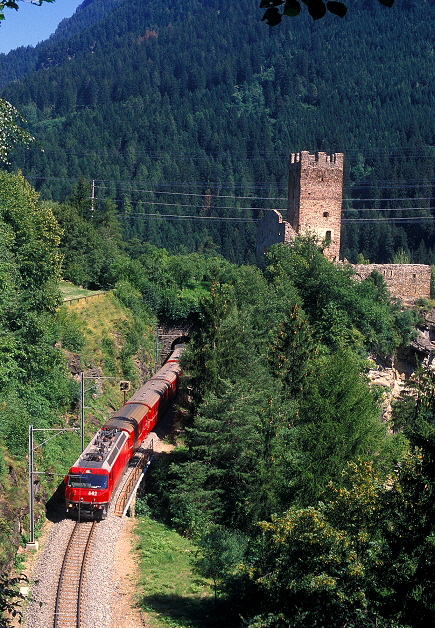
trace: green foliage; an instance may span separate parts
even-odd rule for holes
[[[19,400],[17,395],[11,392],[4,397],[2,404],[0,408],[1,426],[0,433],[2,442],[6,444],[12,455],[19,456],[24,456],[28,448],[28,434],[27,427],[32,421],[27,409],[20,406]]]
[[[345,207],[341,256],[354,262],[359,253],[375,262],[389,262],[400,248],[409,251],[414,262],[433,263],[434,235],[429,196],[421,194],[422,186],[429,185],[434,175],[434,129],[429,122],[433,108],[430,86],[431,69],[431,26],[435,8],[428,3],[405,2],[391,13],[378,3],[356,2],[350,19],[337,21],[331,11],[338,3],[311,2],[312,7],[326,7],[327,28],[312,30],[307,11],[302,7],[297,30],[287,21],[272,33],[259,22],[255,3],[239,0],[230,11],[223,11],[218,0],[203,4],[187,0],[173,9],[169,31],[165,4],[132,0],[124,8],[115,0],[108,2],[90,2],[36,49],[19,49],[9,55],[0,72],[5,97],[29,118],[29,129],[46,152],[18,148],[12,156],[14,168],[22,167],[27,175],[35,177],[43,198],[64,201],[71,193],[71,178],[83,176],[89,181],[96,176],[96,210],[102,196],[114,199],[125,237],[131,244],[147,241],[173,252],[219,253],[236,263],[253,263],[257,220],[263,208],[284,208],[289,153],[299,150],[342,151],[346,154]],[[293,0],[281,5],[271,2],[264,9],[295,14],[299,4]],[[340,55],[332,56],[324,51],[336,50],[335,41],[340,41]],[[380,48],[380,54],[367,57],[366,51]],[[409,198],[420,198],[418,213]],[[391,32],[391,38],[379,40],[383,32]],[[336,110],[341,110],[340,125],[336,124]],[[422,222],[406,220],[418,214]],[[89,41],[91,24],[94,45]],[[290,35],[295,45],[287,46]]]
[[[19,9],[19,7],[18,3],[13,0],[3,0],[0,4],[0,20],[4,20],[5,18],[4,12],[3,12],[5,8],[9,8],[17,10]],[[47,2],[54,2],[54,0],[33,0],[32,3],[36,5],[41,6],[44,1]]]
[[[269,598],[267,605],[277,611],[282,611],[293,626],[322,626],[326,617],[333,626],[370,626],[374,618],[367,618],[367,602],[361,586],[364,575],[364,569],[358,556],[345,534],[331,525],[323,513],[313,508],[301,510],[290,509],[283,517],[272,517],[271,523],[262,523],[264,549],[262,553],[263,564],[254,571],[254,577],[261,591]]]
[[[104,359],[104,365],[108,372],[116,372],[116,366],[117,350],[116,346],[112,337],[105,333],[102,337],[101,343],[101,347]]]
[[[0,229],[2,233],[2,262],[0,266],[0,280],[2,284],[2,294],[0,301],[2,316],[0,339],[1,362],[0,375],[3,393],[0,411],[2,416],[0,437],[13,455],[22,457],[27,450],[27,428],[29,423],[43,427],[50,427],[58,422],[61,409],[69,407],[74,394],[68,380],[63,357],[56,344],[62,334],[77,346],[78,335],[75,331],[73,321],[63,313],[55,313],[61,301],[57,285],[60,277],[61,257],[58,247],[60,242],[61,230],[49,206],[40,204],[36,193],[20,175],[0,172]]]
[[[219,275],[223,275],[228,267],[220,258],[207,258],[195,253],[188,255],[171,255],[165,250],[147,244],[138,260],[139,264],[138,277],[134,283],[141,290],[144,300],[148,307],[160,317],[175,321],[197,318],[200,311],[202,300],[208,296],[205,287]]]
[[[400,339],[409,337],[413,315],[404,314],[389,297],[378,274],[357,285],[348,267],[336,268],[326,260],[311,239],[298,239],[291,247],[272,247],[264,273],[249,267],[234,269],[225,282],[212,282],[209,297],[203,301],[200,325],[183,357],[184,384],[192,391],[191,414],[184,434],[186,449],[164,459],[154,475],[149,502],[153,513],[201,543],[207,543],[200,568],[215,580],[215,586],[225,593],[231,611],[246,618],[246,626],[322,626],[326,618],[336,626],[401,626],[402,609],[392,609],[392,571],[384,567],[393,551],[388,538],[397,538],[390,507],[399,491],[389,474],[404,450],[403,438],[390,435],[381,420],[378,399],[365,376],[365,347],[396,347]],[[249,538],[243,569],[226,569],[225,535],[240,531]],[[267,519],[260,535],[256,523]]]
[[[349,462],[360,458],[372,460],[382,453],[387,441],[386,427],[379,420],[380,410],[374,395],[370,391],[369,383],[361,373],[361,362],[348,350],[340,350],[324,359],[319,359],[308,378],[296,422],[295,446],[299,452],[297,490],[298,500],[305,504],[314,504],[330,481],[339,483],[341,474]]]
[[[11,577],[3,573],[0,577],[0,605],[1,623],[2,627],[13,626],[17,620],[21,623],[22,611],[19,609],[26,598],[19,590],[20,585],[27,584],[28,580],[26,576],[22,575],[15,577]]]
[[[248,392],[245,384],[240,383],[232,386],[227,382],[226,391],[219,400],[208,395],[198,411],[193,428],[189,429],[187,441],[195,467],[203,469],[197,484],[204,491],[201,509],[211,520],[242,529],[249,528],[252,523],[272,509],[279,508],[279,475],[285,473],[285,466],[288,461],[285,447],[288,425],[292,411],[281,404],[272,391],[266,392],[271,383],[257,378],[257,388]]]
[[[63,278],[81,286],[96,288],[108,288],[113,287],[117,280],[116,271],[120,255],[117,229],[110,226],[105,220],[105,210],[100,211],[97,215],[91,212],[89,198],[79,184],[79,188],[71,200],[75,204],[46,204],[51,208],[63,231],[60,243],[60,249],[63,258],[62,263]],[[86,187],[86,183],[82,181],[82,186]]]
[[[144,339],[148,331],[151,324],[154,324],[154,320],[144,302],[141,293],[137,290],[127,281],[123,280],[117,282],[114,290],[114,294],[119,301],[129,308],[134,317],[130,320],[124,320],[116,326],[123,339],[123,344],[119,352],[120,367],[124,377],[131,380],[136,380],[136,368],[131,358],[139,353],[143,353],[144,347]],[[107,339],[103,338],[104,342],[104,347],[108,348],[108,358],[113,368],[114,366],[113,359],[115,355],[113,348],[108,347]],[[106,360],[106,365],[110,364]]]
[[[373,279],[361,288],[355,284],[347,268],[337,269],[326,261],[312,241],[300,239],[293,247],[278,247],[271,252],[264,275],[256,269],[243,267],[234,272],[228,283],[212,282],[209,298],[202,303],[201,323],[183,357],[184,381],[192,396],[190,425],[186,428],[186,452],[184,458],[161,470],[158,481],[171,522],[186,533],[196,536],[213,523],[252,532],[253,523],[296,504],[314,505],[330,482],[340,484],[342,472],[350,461],[376,459],[380,468],[387,467],[398,453],[379,418],[380,412],[377,398],[362,372],[365,368],[362,329],[377,324],[375,313],[381,311],[394,327],[388,331],[400,337],[394,323],[395,307]],[[372,347],[379,342],[375,330],[370,329]],[[359,295],[361,303],[352,303]]]
[[[74,352],[79,352],[83,349],[85,342],[85,338],[81,323],[77,315],[68,309],[68,306],[64,306],[58,310],[57,316],[57,320],[59,327],[59,339],[62,343],[62,346],[69,351]]]
[[[266,258],[266,279],[275,284],[282,281],[283,277],[287,277],[298,290],[303,309],[315,331],[326,345],[332,348],[347,346],[360,353],[363,345],[367,349],[386,355],[392,352],[397,346],[408,341],[411,331],[411,315],[401,311],[400,307],[391,300],[382,277],[378,273],[373,274],[364,281],[358,282],[353,279],[351,267],[345,265],[341,267],[327,261],[313,238],[297,238],[290,246],[276,245],[272,247]]]
[[[294,17],[298,16],[301,10],[301,6],[299,0],[262,0],[260,4],[260,8],[267,8],[262,18],[269,26],[275,26],[281,23],[283,16]],[[331,0],[325,3],[321,0],[301,0],[307,7],[309,15],[315,20],[321,19],[326,15],[327,11],[341,18],[347,14],[347,7],[344,3],[335,0]],[[381,4],[390,8],[394,5],[394,0],[378,0]],[[277,8],[282,6],[282,12]]]
[[[405,2],[391,13],[378,3],[354,3],[351,19],[337,21],[329,10],[341,6],[333,1],[327,4],[327,27],[313,31],[303,5],[297,30],[287,21],[271,35],[258,18],[256,4],[241,0],[224,12],[218,0],[203,4],[187,0],[173,9],[169,31],[165,4],[132,0],[125,7],[114,1],[89,3],[36,50],[20,49],[9,55],[0,72],[5,97],[29,118],[29,128],[46,152],[18,148],[12,156],[13,164],[35,179],[43,197],[63,202],[71,193],[71,178],[85,176],[88,182],[98,174],[95,215],[102,196],[114,199],[125,237],[131,244],[147,241],[174,253],[196,251],[209,255],[218,252],[234,263],[254,263],[256,222],[263,208],[285,208],[288,154],[298,150],[342,151],[346,154],[345,212],[341,256],[354,262],[359,253],[375,262],[389,262],[398,249],[409,250],[413,261],[433,263],[434,235],[429,196],[421,193],[421,186],[430,185],[434,172],[434,129],[429,122],[433,104],[430,87],[431,51],[426,42],[430,41],[434,7],[425,3]],[[289,14],[294,14],[299,5],[293,1],[280,5]],[[399,208],[401,217],[422,216],[422,222],[397,220]],[[324,51],[336,50],[335,41],[340,41],[340,55],[332,57]],[[418,213],[409,198],[421,198]],[[272,2],[264,8],[281,12],[279,5]],[[380,54],[367,57],[366,51],[380,48]],[[392,37],[380,41],[379,33],[390,32]],[[336,110],[341,110],[340,125],[336,124]],[[346,222],[349,217],[369,220]],[[176,218],[193,215],[196,220]],[[89,41],[91,24],[94,45]],[[287,46],[290,35],[295,45]]]
[[[363,254],[361,253],[359,253],[356,260],[356,264],[362,264],[366,265],[370,264],[370,260],[367,260],[365,259]]]
[[[407,251],[403,248],[400,248],[393,254],[392,261],[393,264],[410,264],[411,262],[411,257],[409,251]]]
[[[245,563],[245,573],[255,587],[249,592],[256,610],[262,612],[249,622],[248,626],[324,626],[327,617],[328,624],[340,627],[378,626],[391,627],[406,626],[383,603],[389,592],[379,577],[383,567],[384,545],[382,530],[390,479],[377,475],[371,464],[358,462],[349,465],[344,474],[342,487],[331,484],[317,508],[292,508],[281,516],[272,516],[271,521],[258,524],[263,533],[256,541],[257,547],[254,560]]]
[[[272,372],[276,378],[282,380],[285,394],[293,399],[301,397],[304,387],[304,380],[311,371],[317,348],[312,336],[312,332],[303,316],[301,316],[300,308],[295,304],[284,322],[280,323],[272,341],[269,357]]]
[[[142,304],[142,298],[141,293],[132,286],[128,281],[124,280],[117,281],[114,291],[115,295],[123,304],[134,312],[140,311]]]
[[[199,543],[199,550],[194,565],[197,572],[203,577],[212,579],[215,591],[215,599],[220,582],[227,581],[234,572],[243,562],[247,548],[248,540],[246,536],[237,531],[219,527],[215,527],[203,536]]]
[[[0,101],[0,162],[8,163],[8,155],[16,143],[22,142],[27,145],[34,141],[34,137],[17,124],[25,121],[16,108],[12,106],[9,102],[1,98]],[[2,10],[5,6],[12,4],[17,6],[15,2],[4,3],[0,2],[0,21],[3,17]]]

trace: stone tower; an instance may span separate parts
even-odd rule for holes
[[[311,233],[316,234],[319,240],[327,243],[324,253],[327,259],[339,261],[343,175],[343,153],[336,153],[329,155],[320,151],[314,155],[305,150],[291,155],[289,167],[288,200],[288,221],[297,234]]]

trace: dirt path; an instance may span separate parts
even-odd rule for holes
[[[136,520],[127,518],[115,547],[114,568],[113,579],[115,584],[116,596],[112,604],[112,619],[111,628],[149,628],[147,621],[146,613],[141,612],[137,605],[137,589],[140,578],[139,559],[135,552],[136,537],[134,531]],[[155,444],[155,453],[172,451],[175,446],[165,443],[159,439]]]
[[[136,523],[134,519],[127,519],[124,525],[120,536],[116,544],[115,551],[114,569],[113,578],[116,590],[115,597],[112,603],[112,619],[111,628],[148,628],[149,626],[146,621],[145,615],[137,608],[135,596],[140,575],[138,560],[135,554],[134,548],[135,540],[134,527]]]

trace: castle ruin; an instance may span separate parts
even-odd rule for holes
[[[323,152],[311,154],[307,151],[291,154],[289,166],[288,195],[288,219],[284,220],[280,212],[276,210],[267,211],[259,226],[257,245],[257,263],[262,266],[264,255],[272,244],[290,242],[298,235],[313,234],[323,246],[324,255],[331,261],[339,261],[341,226],[343,176],[344,157],[342,152],[329,155]],[[430,299],[430,290],[431,270],[430,266],[421,264],[359,264],[353,265],[356,280],[363,280],[375,271],[382,275],[391,294],[404,301],[410,302],[420,298]]]

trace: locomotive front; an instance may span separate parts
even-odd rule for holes
[[[72,467],[68,475],[65,479],[65,490],[66,510],[67,514],[78,518],[103,519],[107,516],[107,511],[110,498],[109,480],[109,476],[108,472],[102,469],[92,469],[81,467]]]
[[[71,468],[65,479],[65,504],[67,514],[75,517],[95,519],[104,519],[107,515],[109,504],[121,472],[125,466],[131,454],[131,450],[127,433],[118,429],[103,429],[99,430]]]

